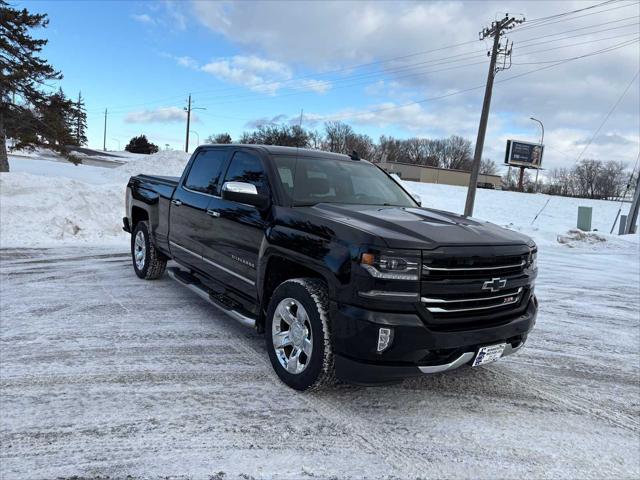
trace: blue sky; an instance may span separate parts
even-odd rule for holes
[[[50,40],[43,55],[65,75],[60,84],[72,98],[81,90],[87,105],[89,146],[102,147],[103,109],[109,108],[107,148],[123,147],[131,136],[143,133],[162,147],[184,148],[185,124],[183,110],[190,91],[197,108],[192,126],[202,142],[210,133],[229,132],[233,137],[261,122],[295,122],[303,108],[305,126],[320,129],[325,120],[342,120],[376,139],[381,135],[438,137],[456,134],[475,140],[483,89],[465,91],[486,81],[488,43],[477,40],[477,32],[505,9],[521,12],[530,19],[593,6],[600,2],[431,2],[350,2],[160,2],[41,1],[15,3],[31,10],[49,14],[50,27],[40,33]],[[638,69],[638,4],[622,1],[535,26],[536,22],[508,36],[515,44],[512,70],[498,73],[497,81],[547,66],[544,62],[589,56],[496,85],[485,154],[500,161],[507,137],[536,141],[540,131],[528,118],[533,115],[545,121],[548,166],[567,166],[583,147]],[[589,147],[587,156],[633,161],[638,151],[638,90],[636,82]],[[612,52],[591,55],[608,47]],[[198,136],[192,135],[194,148]]]

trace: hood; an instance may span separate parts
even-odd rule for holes
[[[423,208],[383,206],[334,204],[323,203],[310,208],[315,214],[349,225],[379,237],[391,248],[412,248],[429,249],[447,245],[459,246],[488,245],[524,245],[534,243],[526,236],[488,222],[447,212]]]

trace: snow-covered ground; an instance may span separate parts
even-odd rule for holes
[[[189,157],[185,152],[163,151],[151,156],[117,152],[127,160],[124,164],[109,168],[86,165],[74,165],[49,153],[37,152],[24,156],[10,155],[11,173],[0,175],[0,216],[2,220],[0,247],[35,247],[77,244],[109,244],[124,245],[128,238],[121,228],[121,220],[124,213],[124,193],[128,177],[140,173],[179,176]],[[558,235],[564,235],[576,227],[578,206],[591,206],[593,210],[593,228],[599,232],[569,245],[583,245],[596,244],[598,248],[638,248],[638,235],[622,237],[608,235],[620,205],[616,202],[556,197],[489,190],[478,190],[476,203],[475,216],[525,233],[533,237],[539,244],[558,245]],[[421,196],[424,206],[455,212],[463,212],[466,195],[466,187],[405,182],[408,188]],[[624,204],[623,215],[630,205]],[[542,213],[532,222],[542,208]]]
[[[635,478],[640,477],[640,282],[638,235],[620,237],[607,235],[619,206],[615,203],[482,190],[478,191],[475,216],[530,234],[540,245],[540,273],[536,288],[541,307],[537,325],[524,351],[490,366],[410,380],[398,386],[371,388],[339,386],[320,393],[300,394],[283,387],[272,372],[261,337],[220,315],[201,299],[167,279],[144,283],[133,274],[127,252],[127,236],[120,231],[127,177],[139,173],[179,175],[188,156],[178,152],[162,152],[156,155],[130,159],[125,165],[107,169],[11,156],[12,172],[0,176],[0,479],[69,477],[198,478]],[[409,183],[408,187],[421,195],[424,205],[459,212],[464,208],[465,188]],[[592,205],[596,233],[569,232],[575,227],[578,205]],[[549,199],[548,206],[532,226],[531,221]]]
[[[194,294],[166,278],[152,282],[137,279],[125,248],[63,248],[44,250],[1,250],[0,295],[2,299],[0,395],[0,477],[7,480],[71,477],[84,478],[304,479],[527,478],[634,479],[640,476],[639,334],[638,257],[631,253],[553,248],[541,260],[537,291],[541,304],[540,319],[522,352],[488,366],[410,380],[395,386],[368,388],[341,386],[317,393],[296,393],[280,383],[268,361],[263,338],[224,316]]]

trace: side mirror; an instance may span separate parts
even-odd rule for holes
[[[225,182],[222,187],[222,198],[231,201],[254,206],[261,210],[266,209],[270,203],[269,197],[258,193],[256,186],[252,184],[244,182]]]
[[[411,192],[412,199],[413,198],[419,206],[422,206],[422,201],[420,195],[417,194],[413,192]]]

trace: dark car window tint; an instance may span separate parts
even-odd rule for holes
[[[227,171],[224,181],[243,182],[255,185],[259,193],[265,194],[267,189],[265,173],[259,158],[257,156],[244,152],[237,152],[234,156]]]
[[[195,159],[185,182],[185,187],[192,190],[209,194],[217,194],[218,186],[222,168],[227,157],[227,152],[223,150],[208,149],[201,151]]]

